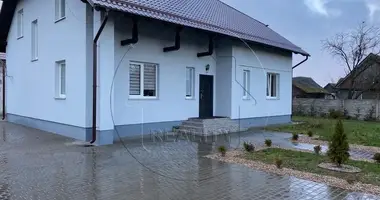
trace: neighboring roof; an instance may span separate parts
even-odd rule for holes
[[[237,10],[218,0],[88,0],[92,5],[129,13],[181,25],[218,33],[274,47],[309,56],[309,54],[280,35],[262,23]],[[0,15],[0,40],[5,41],[7,37],[12,19],[18,0],[4,0]]]
[[[297,87],[298,88],[306,93],[323,93],[328,94],[329,92],[327,91],[314,81],[312,78],[308,77],[294,77],[292,81],[293,86]]]
[[[324,88],[324,89],[330,93],[335,93],[337,91],[336,87],[336,83],[329,83],[325,85]]]
[[[357,69],[352,70],[346,77],[342,78],[339,79],[336,85],[336,87],[338,87],[339,88],[345,80],[347,80],[350,76],[354,75],[352,74],[358,70],[360,71],[356,74],[356,76],[363,72],[364,71],[373,64],[377,62],[380,63],[380,56],[372,53],[369,54],[369,55],[360,62],[356,68]]]
[[[334,88],[336,85],[336,83],[329,83],[327,84],[326,84],[324,88],[326,89],[329,85],[330,86]]]

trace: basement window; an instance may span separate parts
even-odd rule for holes
[[[148,63],[144,63],[132,62],[130,63],[129,74],[129,97],[132,98],[136,98],[153,99],[157,98],[157,81],[158,77],[157,73],[158,69],[158,64]]]

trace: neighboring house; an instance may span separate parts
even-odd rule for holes
[[[312,79],[313,78],[307,77],[294,77],[292,81],[292,97],[295,98],[328,98],[330,97],[330,93],[323,88]]]
[[[0,49],[7,50],[8,73],[12,78],[7,83],[7,120],[13,122],[82,140],[91,140],[95,132],[98,144],[108,144],[117,139],[115,129],[123,137],[148,133],[152,130],[169,129],[187,119],[196,117],[209,118],[216,116],[224,116],[240,122],[243,127],[264,125],[270,123],[291,123],[291,105],[292,53],[310,56],[307,52],[296,46],[264,24],[240,12],[217,0],[200,1],[196,0],[181,1],[173,0],[44,0],[4,0],[0,16],[0,37],[2,44]],[[254,50],[261,62],[252,53],[250,47]],[[94,46],[94,39],[100,38]]]
[[[334,83],[328,83],[324,88],[327,92],[331,94],[331,98],[335,99],[339,97],[337,97],[337,93],[336,84]]]
[[[380,56],[370,53],[366,58],[361,61],[356,69],[355,69],[345,77],[340,79],[335,86],[336,94],[340,99],[344,99],[348,98],[349,91],[352,90],[354,94],[352,98],[363,99],[379,99],[380,95]],[[356,76],[356,78],[352,77]]]

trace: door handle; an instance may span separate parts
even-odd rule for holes
[[[203,93],[200,93],[200,99],[203,99]]]

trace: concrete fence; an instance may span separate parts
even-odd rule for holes
[[[292,107],[293,111],[293,114],[301,114],[308,115],[313,114],[321,116],[322,115],[328,115],[332,109],[337,111],[341,111],[341,113],[346,113],[344,114],[353,118],[362,119],[380,119],[380,100],[357,100],[345,99],[347,100],[339,99],[332,100],[328,99],[321,99],[299,98],[294,98]]]

